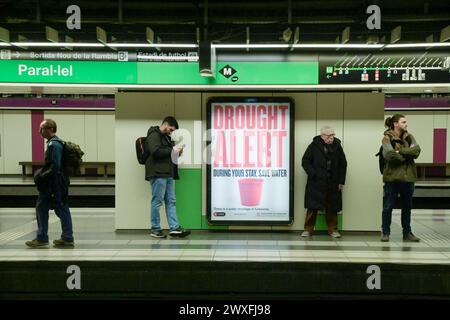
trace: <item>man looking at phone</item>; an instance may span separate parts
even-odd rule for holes
[[[150,155],[147,159],[145,165],[145,179],[150,181],[152,193],[151,206],[151,236],[157,238],[167,238],[162,230],[160,224],[160,208],[164,201],[168,224],[170,229],[169,235],[173,237],[185,237],[189,235],[190,231],[183,229],[179,224],[176,212],[176,208],[175,185],[174,180],[179,180],[177,162],[178,157],[182,154],[184,146],[176,146],[171,137],[172,132],[179,128],[177,120],[173,117],[169,116],[163,120],[161,125],[150,127],[147,134],[146,144]]]

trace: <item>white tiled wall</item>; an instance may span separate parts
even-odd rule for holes
[[[115,156],[114,152],[115,146],[114,111],[52,111],[44,112],[44,118],[51,118],[57,122],[57,135],[63,139],[77,143],[85,153],[83,161],[103,161],[114,162]],[[0,174],[20,174],[23,168],[17,164],[21,161],[32,161],[32,153],[31,111],[13,110],[2,110],[0,113]]]
[[[85,154],[82,159],[85,161],[105,161],[114,162],[115,157],[114,153],[115,145],[114,138],[115,134],[114,125],[114,111],[52,111],[44,112],[44,118],[50,118],[56,121],[58,126],[57,135],[64,140],[70,141],[78,144]]]
[[[31,115],[30,111],[15,111],[5,110],[0,112],[0,132],[1,138],[0,173],[9,174],[18,174],[22,172],[22,168],[19,164],[20,161],[31,161],[32,156],[31,139]]]

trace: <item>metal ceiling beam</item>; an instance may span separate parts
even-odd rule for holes
[[[292,24],[292,0],[288,0],[288,24]]]
[[[135,17],[127,18],[127,22],[122,22],[123,25],[138,24],[136,23],[144,24],[149,23],[161,25],[173,24],[175,25],[192,24],[196,24],[196,17],[188,17],[183,16],[175,17],[173,15],[164,20],[161,16],[147,17]],[[270,17],[266,16],[254,17],[238,17],[234,16],[226,17],[209,17],[209,20],[214,23],[245,24],[252,24],[285,23],[284,17]],[[326,17],[328,16],[310,17],[293,17],[292,24],[341,24],[360,23],[360,19],[353,17]],[[418,17],[383,17],[384,22],[392,23],[439,22],[450,21],[450,15],[442,16]],[[110,17],[89,17],[83,16],[83,23],[91,24],[106,23],[113,23],[114,18]],[[5,24],[36,23],[36,19],[7,17],[2,20]],[[48,23],[65,23],[67,20],[60,16],[56,17],[46,17],[45,20]]]
[[[446,13],[442,14],[437,14],[415,15],[383,15],[383,22],[430,22],[445,21],[449,21],[450,19],[450,14]]]
[[[118,0],[118,20],[119,24],[122,24],[123,22],[123,4],[122,0]]]
[[[37,23],[41,23],[41,16],[40,5],[40,1],[38,0],[36,2],[36,18],[35,22]]]

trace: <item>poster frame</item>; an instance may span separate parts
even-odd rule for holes
[[[211,203],[211,196],[212,192],[211,183],[211,174],[212,166],[210,165],[211,153],[211,142],[210,133],[208,136],[208,140],[206,144],[207,148],[206,179],[206,191],[207,197],[206,202],[206,213],[208,224],[213,225],[226,225],[235,226],[239,225],[252,226],[270,226],[291,225],[294,220],[294,174],[295,166],[294,162],[295,150],[295,101],[290,97],[272,97],[254,96],[242,97],[219,96],[209,98],[206,105],[207,127],[209,133],[211,129],[211,110],[212,104],[220,102],[225,103],[235,103],[239,102],[250,103],[260,102],[265,103],[271,102],[282,103],[290,103],[289,116],[290,130],[289,135],[290,139],[289,146],[290,150],[289,161],[289,221],[284,221],[262,220],[257,221],[249,220],[230,220],[222,221],[212,220]]]

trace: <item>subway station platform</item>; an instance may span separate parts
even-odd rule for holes
[[[85,176],[83,177],[75,177],[71,178],[71,183],[69,188],[69,192],[71,199],[71,204],[76,207],[114,207],[115,185],[115,177],[91,176],[89,177]],[[0,207],[34,207],[37,199],[38,192],[31,176],[13,175],[0,175]]]
[[[72,178],[69,191],[71,199],[71,203],[72,207],[113,207],[115,202],[115,177],[91,176],[80,177]],[[34,207],[38,193],[34,184],[32,177],[19,175],[0,175],[0,207],[6,208],[11,207]],[[413,208],[427,209],[431,208],[442,209],[450,207],[450,178],[421,178],[416,182],[413,203]]]
[[[307,240],[301,238],[298,232],[285,232],[281,233],[194,231],[188,238],[182,239],[169,238],[160,240],[151,238],[148,230],[132,231],[114,231],[114,210],[107,208],[72,208],[76,244],[73,249],[58,249],[51,246],[37,249],[26,248],[24,242],[34,237],[36,226],[33,208],[1,208],[0,215],[0,297],[7,298],[122,298],[126,297],[143,298],[314,298],[358,298],[363,299],[378,298],[419,297],[450,298],[450,210],[414,210],[412,224],[414,233],[423,240],[419,243],[407,243],[402,241],[398,209],[394,214],[391,242],[382,244],[377,233],[344,233],[342,238],[335,240],[324,234],[318,234]],[[81,290],[69,290],[66,283],[68,277],[67,268],[72,265],[78,266],[81,271]],[[369,289],[367,285],[371,264],[380,267],[381,289]],[[60,237],[60,224],[56,216],[51,213],[49,228],[50,241]]]

